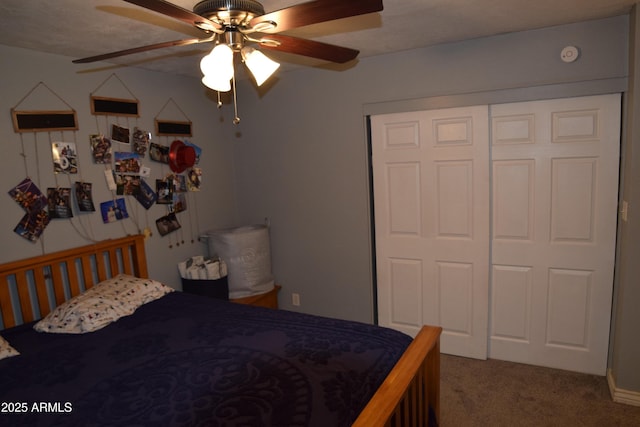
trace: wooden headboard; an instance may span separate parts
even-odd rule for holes
[[[0,265],[0,309],[3,327],[7,328],[42,318],[58,305],[100,282],[121,273],[129,274],[142,278],[148,278],[148,274],[143,235],[134,235],[116,239],[111,239],[85,246],[43,255]]]

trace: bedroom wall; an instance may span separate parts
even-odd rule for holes
[[[2,148],[0,159],[0,180],[3,184],[0,236],[0,263],[91,243],[90,239],[99,240],[133,234],[148,225],[153,232],[146,245],[150,275],[175,287],[181,286],[176,264],[183,259],[206,250],[206,246],[200,242],[191,243],[192,236],[198,236],[198,231],[234,225],[237,212],[233,184],[233,154],[228,127],[220,123],[221,115],[229,112],[219,110],[197,79],[162,74],[131,68],[105,67],[96,72],[79,73],[80,67],[71,63],[72,58],[50,55],[0,45],[3,66],[0,70],[0,141]],[[12,231],[25,213],[6,193],[29,174],[42,191],[55,186],[68,187],[76,181],[92,182],[95,205],[113,198],[106,185],[103,165],[94,164],[90,156],[89,135],[99,130],[106,133],[106,118],[91,115],[89,99],[92,92],[97,96],[131,99],[134,95],[139,101],[140,115],[138,119],[117,119],[118,124],[132,128],[136,126],[153,132],[155,116],[168,120],[186,120],[185,115],[193,122],[193,136],[189,140],[203,149],[199,166],[203,169],[202,191],[187,194],[187,211],[177,214],[182,227],[178,232],[161,237],[156,229],[155,220],[166,214],[166,206],[154,205],[147,211],[132,197],[126,196],[130,218],[116,223],[104,224],[99,212],[79,214],[74,211],[74,219],[52,219],[39,241],[32,243]],[[76,110],[79,128],[76,132],[14,133],[10,109],[16,106],[21,110]],[[61,140],[78,144],[80,174],[75,175],[54,174],[51,155],[51,142]],[[152,161],[146,156],[144,165],[151,167],[151,183],[155,187],[155,180],[171,172],[167,165]],[[152,141],[169,146],[173,137],[155,137]],[[121,144],[116,150],[131,151],[130,147]],[[21,155],[23,144],[26,155],[24,159]],[[177,246],[182,239],[185,243]]]
[[[270,89],[261,93],[252,87],[242,85],[240,95],[242,119],[235,136],[235,155],[238,160],[236,181],[240,216],[244,223],[262,222],[265,217],[270,217],[272,253],[275,277],[283,285],[279,303],[286,308],[312,313],[369,322],[374,320],[369,184],[365,114],[388,104],[408,103],[412,100],[435,99],[437,107],[489,99],[494,102],[572,95],[601,90],[623,91],[626,86],[628,16],[498,36],[362,59],[351,69],[341,72],[319,69],[305,69],[281,75]],[[581,59],[571,64],[560,61],[560,51],[568,44],[581,48]],[[300,293],[300,307],[292,306],[291,292]],[[478,94],[492,95],[481,100]],[[537,87],[537,91],[522,90]]]
[[[290,309],[369,322],[374,318],[373,268],[371,254],[371,228],[365,114],[464,105],[486,102],[492,103],[628,91],[629,16],[613,18],[500,36],[363,59],[351,70],[337,72],[315,69],[284,74],[266,93],[243,87],[241,93],[243,121],[235,135],[236,156],[242,160],[237,173],[239,210],[244,222],[257,222],[269,216],[271,224],[273,262],[276,279],[284,286],[280,296],[280,305]],[[637,125],[640,121],[635,91],[626,97],[633,109],[628,119],[634,126],[623,146],[624,177],[621,185],[625,198],[631,202],[628,222],[622,226],[622,243],[618,253],[619,264],[615,282],[618,304],[614,306],[610,364],[613,379],[621,389],[631,391],[632,399],[640,389],[637,330],[640,314],[635,307],[640,303],[637,258],[640,235],[637,225],[638,162],[633,155],[638,150]],[[573,64],[562,64],[558,55],[565,45],[579,46],[581,58]],[[637,31],[633,40],[634,68],[632,82],[637,86],[639,62]],[[291,292],[300,293],[301,307],[291,306]]]
[[[242,85],[240,93],[242,120],[234,135],[236,158],[243,160],[238,163],[236,182],[241,222],[250,223],[270,218],[273,265],[276,278],[283,286],[280,296],[280,307],[311,313],[369,322],[374,321],[374,299],[367,139],[364,115],[384,112],[539,99],[627,91],[629,31],[629,16],[613,18],[505,35],[362,59],[354,68],[340,72],[318,69],[307,69],[281,75],[267,91]],[[615,285],[619,304],[614,306],[610,367],[617,387],[640,392],[637,364],[640,347],[636,338],[640,315],[635,307],[640,303],[637,258],[640,233],[637,227],[638,164],[631,152],[638,151],[635,126],[623,148],[625,172],[621,186],[631,205],[628,222],[623,227],[623,243],[618,253],[620,263]],[[560,52],[567,44],[580,47],[580,60],[566,65],[559,58]],[[291,305],[291,292],[300,293],[301,306]],[[634,72],[638,75],[638,42],[636,34]],[[640,122],[636,106],[629,120],[636,125]]]
[[[640,342],[637,338],[640,321],[640,312],[637,307],[640,302],[640,265],[637,258],[640,253],[640,187],[640,124],[640,98],[639,93],[640,79],[640,10],[636,4],[631,14],[629,62],[630,62],[629,85],[625,123],[626,131],[623,135],[623,160],[621,166],[621,200],[627,201],[629,205],[627,221],[620,221],[619,226],[617,276],[614,299],[614,311],[610,352],[610,379],[613,379],[615,387],[620,389],[617,397],[626,398],[634,402],[636,406],[640,406],[640,370],[637,366],[640,362]],[[636,394],[626,394],[625,390],[636,391]]]

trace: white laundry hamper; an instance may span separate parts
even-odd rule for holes
[[[228,278],[229,298],[232,299],[261,294],[271,291],[274,287],[274,278],[272,273],[270,247],[269,227],[265,225],[251,225],[233,228],[208,231],[205,235],[208,244],[209,256],[218,257],[226,262],[228,271]]]

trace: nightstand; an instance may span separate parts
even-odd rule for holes
[[[277,309],[278,307],[278,298],[277,300],[278,293],[282,286],[276,284],[272,290],[262,294],[245,297],[240,298],[230,299],[230,301],[237,303],[270,308]]]

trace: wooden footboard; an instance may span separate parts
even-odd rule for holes
[[[440,359],[439,338],[443,328],[424,325],[418,334],[353,425],[355,427],[394,426],[399,427],[437,425],[440,413],[439,394],[440,368]]]
[[[135,235],[122,238],[106,240],[93,244],[0,265],[0,310],[4,328],[10,327],[42,318],[58,305],[98,283],[120,273],[124,273],[143,278],[148,278],[143,235]]]

